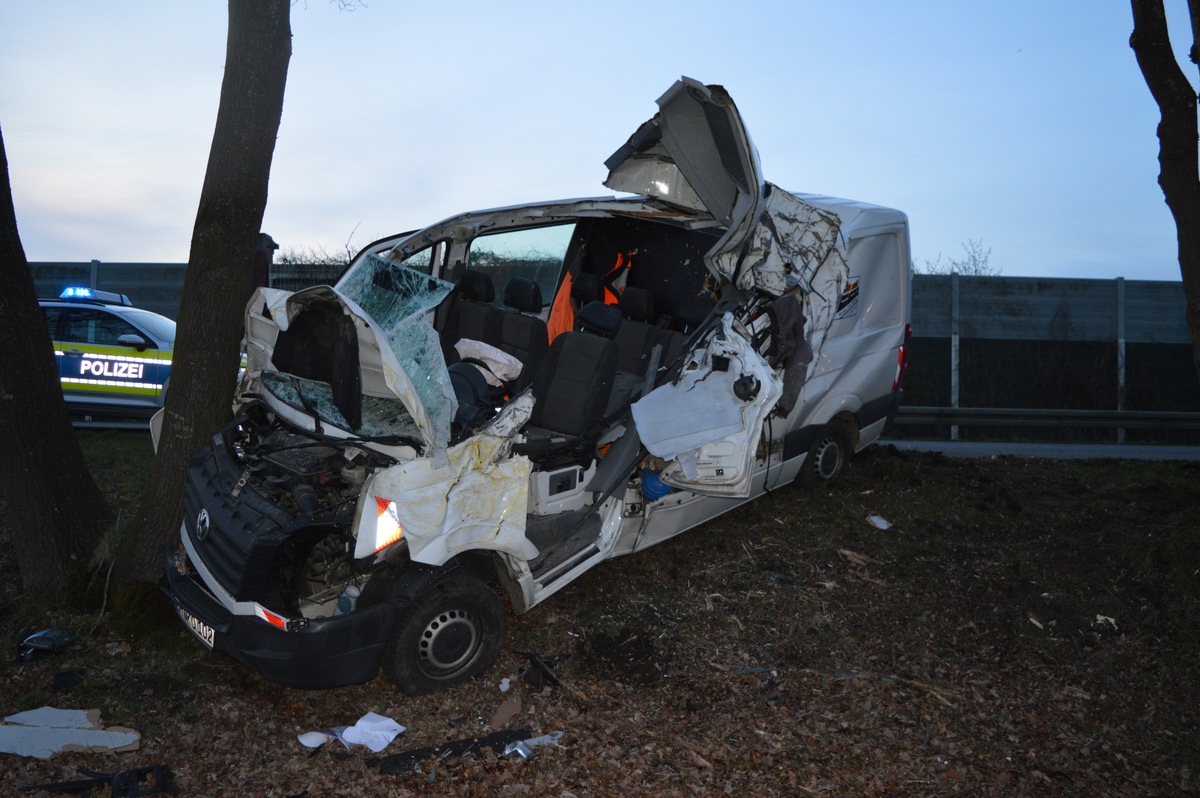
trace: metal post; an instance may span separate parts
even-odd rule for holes
[[[1117,277],[1116,282],[1117,308],[1116,342],[1117,346],[1117,412],[1123,412],[1126,408],[1126,345],[1125,322],[1125,285],[1123,277]],[[1117,428],[1117,443],[1125,443],[1125,428]]]
[[[959,275],[952,271],[951,276],[951,385],[951,408],[959,409],[959,369],[960,365],[959,346]],[[950,439],[956,442],[959,438],[959,429],[957,423],[950,426]]]
[[[92,259],[90,266],[90,274],[89,287],[93,289],[98,289],[98,273],[100,262],[98,259]]]

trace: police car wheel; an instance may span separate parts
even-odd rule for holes
[[[399,620],[386,648],[382,665],[385,675],[410,696],[428,694],[468,681],[488,669],[498,657],[505,633],[506,622],[504,606],[496,594],[476,578],[460,571],[454,571],[418,594]]]
[[[845,424],[838,422],[831,422],[822,429],[810,449],[801,469],[801,482],[804,488],[811,490],[818,490],[826,486],[844,471],[849,461],[852,446],[850,433]]]

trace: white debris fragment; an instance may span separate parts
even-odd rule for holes
[[[325,731],[310,731],[298,735],[298,741],[303,745],[309,748],[318,748],[326,743],[336,739],[342,741],[345,746],[345,741],[341,739],[341,733],[345,727],[341,727],[338,729],[332,729]]]
[[[99,710],[65,710],[48,707],[41,708],[7,716],[0,726],[0,752],[45,759],[61,751],[136,751],[140,744],[140,733],[131,729],[116,726],[105,728],[100,724]]]
[[[382,751],[397,735],[405,731],[405,727],[391,719],[373,712],[367,712],[354,726],[344,727],[336,727],[321,731],[311,731],[300,734],[297,739],[303,745],[310,748],[317,748],[335,739],[339,740],[348,747],[353,744],[362,744],[375,753]]]
[[[347,728],[343,735],[344,739],[351,744],[362,744],[375,753],[382,751],[397,735],[405,731],[405,727],[391,719],[373,712],[368,712],[353,726]]]
[[[878,529],[885,530],[891,528],[892,524],[881,516],[877,515],[869,515],[866,519],[869,523]]]

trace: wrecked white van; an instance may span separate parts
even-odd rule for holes
[[[541,203],[468,213],[366,248],[337,283],[292,293],[261,288],[246,306],[245,370],[235,401],[236,418],[195,455],[187,475],[181,549],[166,562],[169,592],[184,623],[204,645],[227,653],[281,684],[312,688],[364,682],[381,670],[409,694],[435,691],[479,675],[497,658],[505,630],[504,590],[515,612],[526,612],[603,561],[653,546],[798,478],[810,486],[836,478],[853,452],[878,438],[900,403],[910,316],[909,237],[904,213],[857,202],[789,193],[760,179],[758,158],[733,103],[722,89],[683,78],[658,99],[659,112],[607,161],[609,188],[636,196]]]

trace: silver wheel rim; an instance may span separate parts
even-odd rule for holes
[[[842,458],[841,446],[833,435],[821,440],[813,468],[816,476],[820,479],[827,480],[834,478],[840,469]]]
[[[418,645],[418,654],[421,667],[426,674],[435,678],[444,678],[462,670],[474,659],[481,647],[482,631],[475,617],[467,610],[455,609],[441,612],[429,621],[421,633]]]

